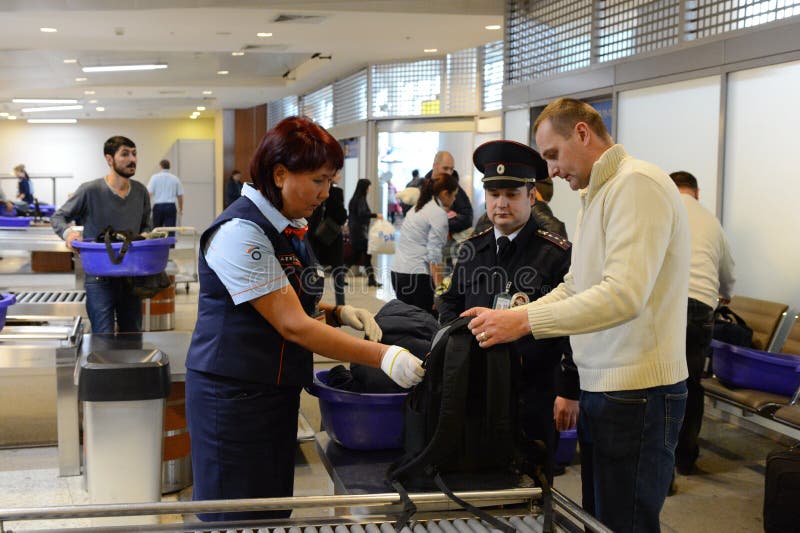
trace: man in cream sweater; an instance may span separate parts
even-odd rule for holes
[[[660,531],[659,516],[672,478],[677,440],[685,410],[687,368],[685,355],[686,305],[688,295],[690,239],[687,215],[671,178],[656,166],[629,156],[621,145],[614,144],[597,111],[580,101],[561,98],[546,107],[533,125],[536,142],[552,176],[564,178],[581,196],[581,208],[574,237],[572,265],[563,282],[549,294],[525,306],[506,311],[478,308],[465,312],[475,316],[469,327],[483,348],[532,334],[536,340],[570,334],[581,387],[578,427],[582,464],[583,507],[615,531]]]

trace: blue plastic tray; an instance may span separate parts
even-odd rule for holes
[[[7,310],[11,305],[15,304],[16,300],[15,295],[11,294],[0,294],[0,330],[2,330],[5,324],[6,320]]]
[[[577,445],[577,430],[575,429],[560,431],[558,445],[554,457],[556,464],[563,465],[567,465],[571,463],[575,454]]]
[[[0,227],[25,227],[30,226],[33,217],[27,217],[5,216],[0,216]]]
[[[766,391],[771,393],[792,396],[800,386],[800,356],[785,354],[766,352],[754,349],[731,345],[720,341],[713,340],[711,345],[713,350],[713,371],[720,381],[729,386]]]
[[[40,203],[39,208],[42,216],[50,217],[55,212],[56,208],[54,205],[48,204],[44,204]],[[29,204],[31,210],[35,209],[35,204]]]
[[[133,241],[119,266],[112,264],[107,252],[105,243],[73,241],[72,246],[79,251],[85,272],[90,275],[115,277],[128,276],[140,276],[156,274],[162,272],[166,267],[168,260],[170,246],[176,242],[172,236],[167,238]],[[111,243],[117,254],[123,243]]]
[[[328,386],[328,370],[315,371],[314,383],[306,388],[309,393],[319,398],[322,425],[334,441],[347,448],[359,450],[368,450],[401,448],[403,444],[404,406],[407,393],[366,394],[344,391]]]

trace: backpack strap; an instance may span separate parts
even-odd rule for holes
[[[401,531],[408,523],[410,519],[417,511],[417,507],[410,498],[406,489],[399,481],[395,480],[391,482],[391,483],[399,495],[403,504],[403,510],[394,527],[397,532]]]
[[[516,533],[516,529],[497,518],[462,499],[457,496],[447,487],[439,473],[434,477],[435,484],[446,496],[466,510],[485,521],[495,528],[506,533]]]
[[[111,243],[112,235],[118,234],[121,232],[116,232],[110,225],[104,230],[103,237],[107,253],[110,261],[114,265],[119,265],[122,261],[129,248],[132,239],[130,232],[123,232],[124,240],[119,252],[119,254],[116,254]]]

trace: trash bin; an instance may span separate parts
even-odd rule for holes
[[[157,349],[108,349],[95,350],[81,356],[79,363],[78,391],[84,414],[84,440],[86,485],[91,503],[131,503],[160,501],[161,493],[162,437],[165,399],[170,393],[169,361],[166,355]],[[130,518],[124,518],[125,523],[131,523]]]

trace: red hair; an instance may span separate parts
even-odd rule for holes
[[[252,158],[250,165],[250,173],[253,184],[278,210],[282,208],[281,192],[274,182],[274,170],[280,163],[293,173],[314,171],[323,167],[338,171],[343,167],[344,155],[340,144],[328,131],[308,118],[293,116],[282,120],[265,134]]]

